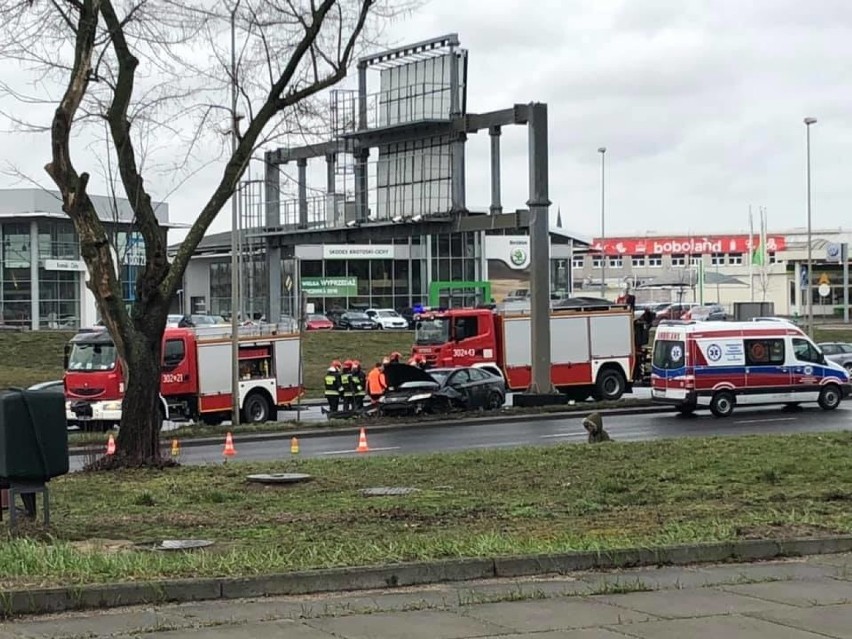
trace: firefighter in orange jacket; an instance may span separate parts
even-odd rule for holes
[[[383,395],[387,388],[384,374],[381,362],[376,362],[374,367],[367,376],[366,383],[367,392],[374,403],[378,401]]]

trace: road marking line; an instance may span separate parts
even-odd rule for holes
[[[737,424],[758,423],[766,423],[777,422],[792,421],[796,421],[796,418],[789,417],[791,418],[776,418],[762,419],[740,420],[733,422]]]
[[[322,455],[338,455],[349,454],[358,452],[355,448],[350,450],[328,451],[320,452],[317,454]],[[370,448],[369,452],[377,452],[393,450],[397,450],[401,447],[397,446],[392,447],[388,447]]]

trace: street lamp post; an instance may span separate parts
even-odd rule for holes
[[[601,213],[601,297],[606,297],[606,265],[605,236],[605,159],[606,147],[598,147],[601,158],[601,201],[600,205]]]
[[[231,243],[231,316],[232,396],[232,412],[231,423],[235,426],[240,423],[239,381],[239,327],[238,320],[239,288],[240,282],[238,264],[239,243],[237,193],[236,188],[231,197],[232,228]],[[231,11],[230,29],[231,41],[231,108],[230,112],[231,120],[231,143],[232,157],[236,153],[238,141],[237,122],[236,33],[236,15],[239,5],[238,0]]]
[[[817,122],[817,118],[807,117],[803,120],[806,127],[806,150],[807,212],[807,278],[806,282],[808,335],[813,339],[814,335],[813,300],[813,292],[812,288],[813,276],[812,249],[812,215],[811,192],[811,166],[810,143],[810,127]]]

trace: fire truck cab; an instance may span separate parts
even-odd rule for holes
[[[164,419],[175,421],[199,420],[216,425],[229,418],[232,408],[231,389],[232,367],[230,327],[205,327],[201,328],[167,328],[163,338],[160,394]],[[278,334],[274,327],[241,327],[239,339],[239,372],[240,406],[243,421],[257,423],[275,419],[278,407],[291,404],[302,394],[300,368],[299,335]],[[124,392],[124,379],[121,362],[109,333],[104,329],[79,332],[67,345],[65,359],[66,418],[69,424],[81,427],[106,429],[118,425],[121,419],[121,404]]]
[[[550,315],[551,337],[551,379],[554,386],[573,399],[580,401],[592,395],[601,400],[614,400],[631,391],[638,371],[633,312],[623,306],[611,305],[592,308],[553,310]],[[526,390],[531,382],[531,325],[529,312],[506,313],[485,309],[453,309],[448,311],[421,314],[417,319],[413,354],[423,356],[429,366],[440,367],[472,366],[501,371],[510,390]]]
[[[657,329],[654,340],[652,366],[652,398],[656,402],[674,405],[683,415],[707,407],[717,418],[732,415],[736,405],[774,404],[797,405],[803,402],[816,402],[825,410],[836,409],[850,391],[849,375],[842,366],[827,359],[820,350],[799,328],[787,323],[769,321],[735,322],[664,321]]]

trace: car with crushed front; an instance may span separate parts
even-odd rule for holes
[[[504,379],[485,370],[469,367],[423,369],[405,364],[390,364],[385,366],[385,377],[388,389],[379,403],[381,413],[388,415],[415,415],[423,413],[434,414],[481,409],[490,410],[500,409],[505,404],[506,392]]]

